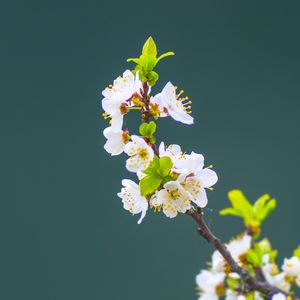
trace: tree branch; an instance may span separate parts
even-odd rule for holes
[[[289,294],[269,284],[267,281],[263,280],[256,279],[250,274],[248,270],[239,266],[237,262],[235,261],[227,248],[220,240],[220,239],[215,236],[207,225],[204,219],[202,209],[199,207],[191,209],[188,213],[196,222],[198,225],[198,233],[205,239],[217,250],[218,250],[223,257],[231,267],[231,271],[239,274],[244,281],[248,286],[251,291],[258,291],[264,294],[269,297],[277,293],[282,293],[288,296]],[[300,299],[295,296],[291,296],[293,300],[300,300]]]

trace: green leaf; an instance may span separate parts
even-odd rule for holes
[[[152,136],[156,131],[156,127],[157,127],[156,123],[154,121],[150,121],[152,122],[148,123],[148,136]]]
[[[261,258],[259,254],[260,253],[258,253],[253,249],[249,249],[247,253],[247,258],[248,262],[255,266],[259,266],[261,262]]]
[[[236,289],[240,286],[240,280],[239,278],[235,278],[230,276],[228,276],[226,282],[227,280],[227,284],[229,288],[233,290]]]
[[[300,245],[294,250],[293,255],[294,256],[298,257],[300,261]]]
[[[151,123],[142,123],[139,128],[139,131],[141,135],[147,137],[151,138],[155,132],[156,130],[156,123],[153,121],[149,122]]]
[[[142,54],[139,59],[138,62],[138,63],[143,69],[143,71],[150,71],[155,67],[156,63],[156,57],[152,55],[146,55]],[[146,73],[145,75],[147,75]]]
[[[151,71],[147,74],[146,75],[148,81],[151,86],[154,86],[157,81],[159,78],[159,77],[158,73],[152,70],[153,71]]]
[[[248,223],[251,219],[253,215],[253,208],[251,204],[247,199],[243,193],[239,190],[233,190],[228,193],[228,197],[234,209],[239,212],[241,216],[243,216],[245,223]]]
[[[260,221],[262,221],[266,219],[275,209],[277,205],[277,203],[276,199],[271,199],[266,205],[258,217],[259,217]]]
[[[266,194],[262,196],[254,203],[253,209],[254,211],[254,216],[261,222],[265,220],[274,210],[276,207],[276,201],[275,199],[271,199],[270,195]]]
[[[156,59],[157,53],[157,48],[155,43],[152,37],[150,36],[145,43],[142,50],[142,54],[145,55],[151,55],[155,57]]]
[[[233,208],[226,208],[224,209],[219,212],[220,214],[220,215],[224,216],[225,215],[231,215],[236,216],[243,217],[240,213],[239,211],[238,211]]]
[[[250,292],[252,293],[248,293],[245,298],[247,300],[254,300],[255,299],[254,292]]]
[[[139,62],[139,58],[129,58],[125,61],[130,62],[132,61],[138,64]]]
[[[148,130],[148,123],[142,123],[139,127],[139,133],[143,136],[147,136]]]
[[[142,195],[145,196],[149,194],[151,194],[157,190],[161,184],[162,180],[160,177],[157,177],[152,175],[148,175],[141,179],[139,184],[140,186],[140,190]]]
[[[272,249],[272,247],[270,241],[266,238],[265,238],[260,241],[260,242],[255,244],[255,245],[259,251],[263,254],[265,254],[271,251]]]
[[[173,165],[172,161],[171,161],[170,157],[166,156],[162,157],[159,160],[160,165],[159,170],[162,177],[166,177],[169,173]]]
[[[166,57],[175,55],[175,53],[170,51],[171,52],[167,52],[161,55],[157,58],[157,62],[155,63],[157,63],[162,59]]]
[[[147,169],[144,170],[143,173],[149,175],[156,176],[158,175],[157,170],[158,170],[160,165],[159,158],[156,156],[154,156],[153,160],[152,160],[147,168]]]

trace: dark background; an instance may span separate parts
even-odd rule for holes
[[[175,299],[196,299],[194,277],[212,254],[210,247],[197,236],[192,220],[185,216],[170,220],[161,215],[148,214],[141,226],[136,224],[137,218],[124,211],[118,196],[121,178],[135,178],[124,167],[125,156],[111,158],[103,149],[104,140],[102,132],[106,125],[101,116],[100,91],[130,65],[126,64],[126,58],[138,55],[142,45],[149,35],[153,35],[161,52],[173,50],[177,55],[163,61],[158,68],[161,79],[153,91],[157,92],[169,80],[184,89],[193,101],[194,126],[188,126],[165,119],[159,122],[158,137],[164,139],[166,143],[180,143],[187,152],[192,150],[205,154],[207,164],[213,163],[220,180],[214,192],[210,192],[207,218],[213,229],[225,240],[242,229],[240,221],[229,217],[218,217],[218,211],[227,206],[226,193],[233,188],[241,188],[252,201],[266,191],[278,199],[278,210],[264,225],[264,232],[284,256],[289,256],[300,241],[299,230],[299,185],[300,151],[299,133],[300,1],[114,1],[1,1],[0,8],[1,155],[0,248],[0,300],[35,300],[128,299],[132,300]]]

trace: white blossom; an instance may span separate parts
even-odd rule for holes
[[[111,118],[111,125],[113,129],[117,131],[122,128],[123,120],[123,115],[128,112],[128,107],[132,106],[131,99],[133,95],[140,95],[140,91],[142,87],[142,83],[139,79],[138,72],[135,77],[132,71],[126,70],[123,74],[123,76],[118,77],[114,82],[112,86],[107,87],[102,93],[104,97],[102,100],[102,106],[105,112],[106,116]]]
[[[193,124],[193,117],[190,116],[188,112],[188,107],[179,99],[179,95],[176,95],[176,89],[172,83],[168,82],[161,92],[150,99],[151,102],[157,104],[161,112],[160,115],[162,117],[169,115],[175,120],[181,122],[185,124]]]
[[[212,255],[212,259],[211,264],[212,270],[216,272],[223,272],[225,269],[225,261],[223,257],[222,256],[219,251],[215,250]]]
[[[209,168],[204,168],[204,159],[203,155],[193,152],[190,154],[183,154],[179,145],[171,145],[168,147],[166,149],[164,143],[161,143],[159,147],[159,152],[160,156],[166,156],[170,157],[173,163],[173,171],[182,174],[178,179],[184,188],[188,191],[191,196],[191,200],[200,207],[205,207],[208,201],[205,188],[210,188],[216,183],[218,179],[217,175],[214,171]]]
[[[239,294],[238,292],[228,289],[226,291],[226,295],[225,300],[243,300],[247,299],[245,295]],[[264,299],[260,294],[259,292],[255,291],[253,297],[254,295],[254,300],[264,300]]]
[[[272,296],[272,300],[285,300],[288,298],[282,293],[278,293]]]
[[[163,211],[166,216],[170,218],[173,218],[177,216],[178,212],[184,213],[191,208],[190,195],[181,185],[178,181],[170,181],[164,184],[164,188],[155,193],[154,197],[150,201],[152,207],[158,207],[162,206]]]
[[[284,272],[278,273],[279,272],[277,267],[275,263],[270,262],[270,258],[268,254],[265,254],[262,259],[262,270],[263,274],[267,281],[268,282],[272,285],[288,293],[290,291],[291,285],[290,283],[286,281],[286,275]]]
[[[178,164],[181,159],[184,159],[184,156],[179,145],[175,144],[170,145],[167,147],[166,148],[164,142],[161,142],[159,146],[159,153],[160,157],[167,156],[171,158],[174,168],[178,169]]]
[[[123,179],[122,182],[123,187],[118,195],[122,200],[124,209],[128,210],[129,211],[133,214],[137,214],[141,213],[140,219],[138,220],[138,224],[140,224],[145,216],[148,208],[148,203],[147,199],[140,194],[140,189],[138,185],[134,182],[131,180],[127,179]]]
[[[145,170],[153,159],[154,155],[153,149],[146,143],[144,139],[135,135],[131,136],[131,142],[129,142],[125,145],[124,152],[130,156],[127,160],[126,163],[126,167],[129,171],[133,172],[137,172]]]
[[[199,299],[203,300],[204,299],[219,299],[219,297],[223,295],[224,291],[224,285],[225,273],[219,273],[213,272],[206,270],[201,270],[201,271],[196,277],[196,281],[197,285],[199,288],[201,293]]]
[[[112,155],[117,155],[121,154],[124,150],[125,145],[129,137],[128,136],[128,131],[119,130],[115,132],[112,128],[112,127],[108,127],[104,129],[103,134],[107,140],[104,146],[105,150]]]
[[[248,250],[251,246],[251,236],[247,235],[243,235],[243,236],[232,240],[226,245],[228,249],[235,261],[237,261],[241,266],[243,262],[243,260]],[[225,271],[226,263],[222,255],[217,250],[213,252],[211,264],[212,270],[216,272],[221,272]]]
[[[290,283],[286,281],[286,277],[284,272],[272,276],[270,273],[266,272],[266,269],[262,268],[263,269],[263,273],[268,283],[288,293],[290,291],[291,285]]]
[[[237,292],[230,289],[227,289],[226,291],[226,295],[225,300],[245,300],[246,298],[245,296],[237,293]]]
[[[285,257],[284,262],[282,268],[283,272],[289,277],[296,277],[300,276],[300,261],[298,257],[294,256],[288,259],[286,258]]]
[[[248,250],[251,246],[251,236],[246,234],[241,237],[242,238],[237,238],[229,242],[227,246],[228,249],[234,259],[235,260],[240,264],[244,263],[243,262],[244,257],[247,253]]]

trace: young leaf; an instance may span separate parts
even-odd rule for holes
[[[243,193],[239,190],[233,190],[228,193],[228,197],[234,209],[240,213],[243,217],[245,221],[245,223],[248,223],[251,219],[253,215],[253,209],[251,204],[247,199]]]
[[[277,203],[276,199],[271,199],[265,206],[259,216],[260,221],[262,221],[266,219],[275,209],[277,205]]]
[[[247,294],[245,298],[245,300],[254,300],[255,299],[254,292],[251,292]]]
[[[146,137],[151,138],[155,132],[156,130],[156,123],[153,121],[149,122],[151,123],[142,123],[139,128],[139,131],[141,135]]]
[[[146,55],[142,54],[139,59],[138,62],[138,64],[142,67],[144,71],[150,71],[155,67],[156,63],[156,57],[152,55]]]
[[[224,209],[219,212],[220,214],[220,215],[224,216],[225,215],[231,215],[236,216],[243,217],[239,211],[238,211],[233,208],[226,208]]]
[[[142,54],[146,56],[147,55],[151,55],[155,57],[156,59],[157,53],[157,48],[155,43],[152,37],[150,36],[145,43],[142,50]]]
[[[142,123],[139,127],[139,133],[143,136],[147,136],[148,132],[148,123]]]
[[[146,76],[148,81],[151,86],[154,86],[156,82],[159,78],[159,77],[158,73],[152,70],[151,72],[150,70],[149,74],[148,72]]]
[[[253,265],[255,266],[259,266],[261,262],[261,258],[259,254],[260,253],[258,253],[253,249],[249,249],[247,253],[247,261]]]
[[[139,58],[129,58],[125,61],[130,62],[132,61],[138,64],[139,62]]]
[[[175,53],[170,51],[171,52],[167,52],[163,54],[158,57],[156,63],[157,63],[162,59],[166,57],[175,55]]]
[[[144,170],[143,173],[149,175],[156,176],[158,175],[157,170],[158,170],[160,165],[159,158],[156,156],[154,156],[154,157],[150,164],[147,168],[147,169]]]
[[[148,125],[148,135],[149,137],[153,135],[156,131],[156,127],[157,127],[155,122],[153,121],[151,121]]]
[[[159,177],[157,177],[152,175],[148,175],[141,179],[139,184],[140,186],[140,190],[142,195],[145,196],[149,194],[151,194],[157,190],[160,185],[162,181],[163,180]]]
[[[172,161],[171,161],[170,157],[166,156],[162,157],[161,157],[159,161],[160,163],[159,171],[162,177],[166,177],[169,173],[173,165]]]

